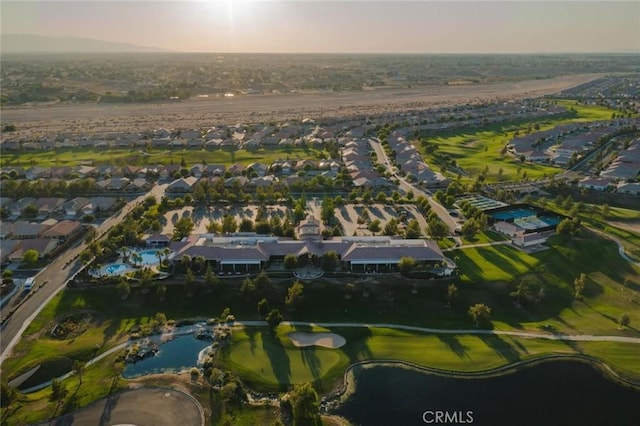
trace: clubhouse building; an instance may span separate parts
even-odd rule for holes
[[[303,239],[296,240],[252,233],[236,233],[229,236],[218,236],[207,234],[191,237],[185,241],[172,242],[170,248],[177,254],[172,258],[178,261],[185,256],[193,258],[200,256],[210,263],[218,273],[249,273],[271,268],[277,269],[277,265],[283,265],[285,256],[292,254],[298,258],[298,265],[319,265],[323,255],[330,252],[335,252],[339,261],[338,269],[356,272],[375,272],[380,273],[397,271],[398,264],[403,257],[412,257],[417,264],[440,265],[449,263],[435,242],[424,239],[399,239],[386,236],[338,237],[323,241],[318,234],[311,234],[309,223],[304,225]]]

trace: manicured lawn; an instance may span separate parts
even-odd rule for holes
[[[467,245],[487,243],[499,241],[505,241],[507,238],[501,234],[493,231],[488,230],[486,231],[477,233],[471,237],[462,237],[463,244]]]
[[[293,161],[303,159],[317,159],[328,153],[321,150],[304,147],[270,147],[253,150],[238,150],[234,151],[222,149],[211,150],[197,149],[156,149],[148,151],[137,149],[104,149],[82,148],[40,152],[10,153],[4,153],[0,161],[1,166],[13,165],[52,167],[73,166],[85,163],[96,165],[106,164],[123,166],[127,165],[170,164],[180,164],[183,159],[189,166],[199,163],[231,165],[238,162],[245,165],[255,162],[264,162],[269,164],[278,159],[288,159]]]
[[[330,330],[347,338],[346,346],[336,349],[300,349],[291,345],[286,336],[294,328],[283,325],[278,328],[276,336],[270,337],[278,342],[276,346],[265,345],[261,339],[268,331],[249,328],[234,331],[233,342],[221,358],[221,366],[238,372],[249,385],[263,391],[283,390],[292,384],[311,381],[322,389],[329,389],[337,380],[341,380],[344,369],[351,363],[366,360],[401,360],[423,366],[456,371],[481,371],[551,353],[581,353],[609,360],[609,352],[616,352],[618,345],[609,343],[595,344],[589,343],[583,347],[578,344],[536,339],[525,339],[506,336],[433,335],[378,328],[337,328]],[[640,360],[632,359],[633,345],[623,345],[621,351],[612,358],[612,368],[632,376],[640,375]],[[334,362],[327,362],[326,350],[335,353]]]
[[[501,155],[499,151],[513,138],[514,132],[519,131],[522,135],[529,125],[539,125],[539,131],[548,130],[560,125],[576,122],[584,122],[609,119],[614,111],[600,106],[589,106],[577,105],[574,101],[558,100],[558,105],[576,109],[576,117],[551,119],[545,118],[528,122],[495,124],[481,129],[473,128],[465,128],[430,135],[427,139],[429,143],[435,143],[438,147],[438,152],[448,154],[464,171],[467,177],[474,178],[488,168],[486,176],[487,181],[510,180],[518,180],[523,178],[526,171],[526,178],[533,179],[545,177],[560,173],[563,169],[532,163],[522,163],[517,159],[507,155]],[[426,153],[418,142],[416,146],[424,154],[426,162],[435,169],[439,169],[434,156]],[[498,173],[502,169],[501,177]]]
[[[517,277],[529,271],[537,266],[539,262],[537,258],[521,251],[509,245],[497,245],[493,246],[457,249],[447,253],[448,257],[456,259],[461,272],[461,278],[465,281],[473,283],[477,283],[489,281],[506,281],[511,282]]]
[[[72,377],[62,382],[69,392],[64,401],[64,405],[58,407],[56,402],[48,401],[51,394],[51,386],[39,391],[25,395],[21,395],[19,404],[12,404],[11,413],[8,424],[31,424],[41,422],[60,414],[70,412],[87,405],[110,394],[124,388],[124,383],[122,379],[114,380],[112,365],[118,354],[113,354],[86,368],[83,374],[82,385],[79,385],[78,377]]]

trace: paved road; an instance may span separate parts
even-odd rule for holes
[[[455,219],[450,216],[446,208],[440,204],[428,193],[417,186],[408,182],[402,177],[396,173],[392,175],[397,179],[398,179],[400,188],[406,193],[413,192],[415,197],[423,196],[427,198],[430,204],[431,208],[448,227],[451,234],[454,234],[457,225]],[[385,152],[380,141],[372,137],[369,141],[377,156],[377,162],[386,166],[389,171],[393,171],[393,166],[390,161]]]
[[[85,249],[86,245],[84,241],[62,254],[36,275],[36,283],[48,283],[36,291],[18,307],[3,327],[0,337],[0,345],[2,352],[0,356],[0,364],[3,362],[17,342],[24,331],[35,317],[50,300],[60,291],[64,288],[66,283],[82,266],[79,260],[72,260]],[[97,231],[99,235],[105,234],[112,227],[121,221],[136,205],[144,200],[148,195],[155,195],[158,199],[163,195],[167,184],[155,186],[150,192],[139,197],[125,205],[119,213],[111,217],[101,224]],[[71,262],[67,268],[63,267],[67,262]],[[8,310],[3,309],[3,319],[5,314]]]

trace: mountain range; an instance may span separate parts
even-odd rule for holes
[[[154,47],[150,47],[93,39],[68,36],[59,37],[45,36],[33,34],[3,34],[0,39],[0,53],[6,54],[7,53],[129,53],[152,52],[168,52],[168,50]]]

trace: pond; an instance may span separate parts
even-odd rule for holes
[[[356,390],[345,402],[330,412],[344,417],[356,425],[413,425],[436,424],[511,425],[525,426],[552,425],[640,425],[640,390],[620,385],[610,380],[592,365],[574,360],[555,360],[532,365],[510,373],[494,377],[459,378],[388,365],[354,369]]]
[[[176,372],[197,366],[198,358],[201,351],[211,345],[211,341],[196,339],[192,333],[188,335],[180,336],[159,345],[159,349],[155,356],[151,356],[134,363],[127,364],[123,373],[124,378],[131,378],[150,374],[168,372]]]

